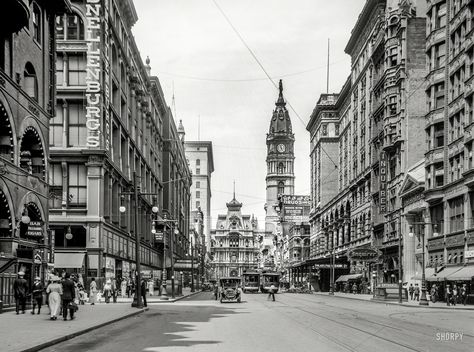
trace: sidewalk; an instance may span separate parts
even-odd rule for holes
[[[410,300],[407,302],[405,301],[401,304],[394,300],[385,301],[383,300],[372,300],[373,295],[365,294],[358,294],[335,292],[334,296],[330,296],[328,292],[313,292],[313,294],[318,295],[332,297],[349,299],[365,301],[369,301],[373,303],[379,303],[393,305],[398,305],[416,308],[428,308],[451,309],[474,310],[474,306],[470,305],[465,306],[461,304],[457,304],[456,306],[447,306],[445,302],[439,302],[433,303],[429,300],[429,306],[420,306],[418,301]]]
[[[147,303],[147,304],[162,303],[166,303],[175,302],[192,295],[194,295],[202,291],[200,290],[196,290],[192,293],[190,287],[185,287],[187,288],[183,288],[183,294],[181,295],[175,295],[174,299],[173,300],[170,293],[168,296],[168,300],[164,300],[160,299],[159,292],[157,289],[152,297],[148,293],[146,297]],[[134,300],[131,296],[130,298],[126,297],[122,298],[120,295],[117,299],[117,303],[127,303],[132,304],[130,303]],[[102,298],[101,302],[104,303],[104,298]]]
[[[147,309],[139,309],[126,305],[113,305],[97,304],[93,306],[87,304],[80,306],[75,319],[64,321],[59,316],[57,321],[50,321],[49,310],[47,306],[42,308],[41,315],[32,315],[30,309],[24,314],[16,315],[15,311],[6,312],[0,315],[0,331],[2,331],[1,346],[1,350],[14,352],[25,351],[36,351],[40,349],[84,333],[104,325],[129,317],[139,314]]]
[[[41,315],[32,315],[28,309],[25,314],[16,315],[14,310],[9,310],[0,315],[0,331],[2,331],[1,346],[0,350],[7,352],[29,352],[36,351],[98,328],[141,313],[149,308],[139,309],[131,307],[132,298],[119,298],[117,302],[129,304],[105,304],[102,298],[102,302],[92,306],[90,304],[80,305],[75,320],[63,321],[61,316],[55,321],[50,321],[49,310],[47,306],[43,306]],[[159,300],[158,296],[147,296],[147,304],[162,303],[172,303],[200,292],[191,293],[189,289],[184,289],[183,295],[176,297],[167,301]]]

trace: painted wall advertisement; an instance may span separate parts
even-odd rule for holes
[[[283,195],[281,199],[282,204],[283,220],[285,222],[292,222],[296,223],[309,222],[309,216],[311,204],[310,201],[310,196],[288,195]]]
[[[106,279],[115,277],[115,258],[106,257],[105,260],[105,275]]]

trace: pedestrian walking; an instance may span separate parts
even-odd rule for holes
[[[131,293],[132,295],[133,289],[133,284],[131,279],[129,279],[131,278],[127,279],[127,297],[130,298]]]
[[[450,306],[451,305],[452,295],[452,290],[449,284],[446,287],[446,292],[445,294],[446,298],[447,306]]]
[[[110,303],[111,290],[112,290],[111,284],[111,280],[109,279],[108,278],[105,284],[103,289],[103,293],[105,298],[105,303]]]
[[[117,303],[118,289],[118,287],[117,282],[115,278],[112,278],[111,291],[112,293],[113,303]]]
[[[436,284],[433,284],[432,288],[431,286],[430,294],[430,298],[432,302],[432,303],[436,303],[437,299],[437,295],[438,293]]]
[[[270,287],[269,292],[269,296],[268,294],[267,300],[271,298],[269,297],[272,297],[272,301],[275,301],[275,294],[276,288],[273,283]]]
[[[464,283],[460,290],[460,294],[462,303],[465,307],[467,300],[467,285],[465,284]]]
[[[19,271],[21,272],[18,272],[18,276],[15,280],[13,284],[14,296],[16,304],[16,314],[18,315],[20,310],[21,310],[23,315],[25,313],[26,303],[28,288],[28,284],[26,280],[24,279],[24,275],[25,275],[23,271]]]
[[[68,309],[70,314],[70,319],[73,320],[74,318],[75,305],[74,300],[76,296],[76,290],[74,282],[70,278],[70,276],[67,272],[62,283],[62,306],[63,320],[67,322],[67,315]]]
[[[458,290],[456,285],[453,286],[452,295],[452,304],[455,306],[458,300]]]
[[[408,290],[410,298],[410,300],[413,300],[414,296],[414,288],[412,283],[411,282]]]
[[[34,283],[33,283],[31,292],[32,296],[32,305],[33,305],[32,309],[31,314],[35,314],[35,310],[36,306],[38,306],[38,310],[37,314],[40,314],[41,307],[43,302],[43,295],[44,287],[41,281],[40,277],[35,277]]]
[[[46,291],[49,295],[48,299],[50,311],[50,320],[56,320],[58,315],[59,315],[61,302],[61,296],[63,292],[61,284],[59,284],[59,277],[54,274],[51,278],[51,282],[48,286]]]
[[[216,301],[218,298],[218,286],[216,283],[214,286],[214,295]]]
[[[355,281],[354,284],[353,283],[352,288],[353,294],[357,294],[357,284]]]
[[[420,288],[418,284],[415,284],[414,291],[414,296],[416,301],[419,301],[420,292]]]
[[[121,297],[124,298],[127,293],[127,281],[126,279],[122,279],[121,284]]]
[[[147,307],[146,294],[147,281],[144,279],[142,279],[141,286],[141,294],[143,302],[143,306],[146,307]]]
[[[154,295],[154,284],[153,279],[150,279],[148,282],[148,287],[149,295],[152,296]]]
[[[92,277],[90,285],[89,298],[89,303],[94,306],[97,300],[97,284],[94,277],[93,279]]]

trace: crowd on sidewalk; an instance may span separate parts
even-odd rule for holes
[[[439,287],[434,283],[429,290],[429,299],[434,303],[444,297],[446,302],[447,306],[453,305],[460,304],[466,305],[468,297],[467,284],[458,285],[454,284],[453,285],[447,284],[444,292],[441,286]],[[408,291],[410,300],[414,300],[419,301],[421,292],[418,284],[412,285],[414,284],[410,284]]]
[[[105,303],[117,303],[117,298],[120,293],[122,298],[126,297],[134,296],[136,289],[136,282],[130,279],[123,279],[118,285],[115,278],[111,278],[107,279],[101,291],[96,281],[92,278],[87,293],[81,275],[71,274],[65,272],[60,276],[55,273],[49,276],[47,282],[43,283],[40,277],[35,277],[34,282],[30,288],[28,282],[25,278],[25,273],[20,271],[13,284],[16,314],[25,314],[27,303],[31,303],[31,314],[40,314],[42,306],[46,305],[50,311],[50,320],[57,320],[58,316],[62,316],[64,321],[66,321],[69,313],[70,320],[75,319],[75,312],[79,311],[79,306],[83,305],[87,302],[91,305],[101,302],[103,298]],[[154,284],[153,280],[141,279],[141,296],[145,307],[147,306],[146,295],[148,291],[152,296],[154,293]]]

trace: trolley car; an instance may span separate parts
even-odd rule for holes
[[[260,273],[256,272],[244,272],[242,276],[243,292],[245,293],[249,292],[256,293],[259,291],[260,275]]]
[[[279,288],[279,284],[280,274],[275,272],[263,272],[260,277],[260,291],[263,293],[267,293],[272,285],[275,287],[274,293],[277,293]]]

